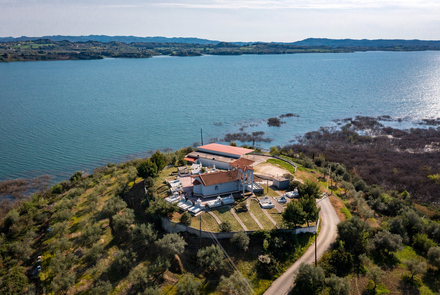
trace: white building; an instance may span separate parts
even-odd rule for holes
[[[188,162],[195,163],[199,163],[206,167],[211,167],[215,165],[216,168],[227,170],[230,168],[230,164],[234,162],[238,159],[254,151],[249,149],[213,143],[202,146],[198,147],[197,151],[189,153],[185,158]]]
[[[231,194],[240,192],[244,194],[246,190],[253,192],[253,170],[252,165],[254,161],[242,158],[233,162],[229,166],[234,170],[228,171],[222,171],[192,176],[194,178],[193,185],[193,194],[197,196],[205,197],[211,197],[219,195]]]

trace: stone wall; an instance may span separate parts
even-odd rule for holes
[[[162,227],[166,232],[173,233],[187,232],[198,236],[201,234],[202,238],[209,238],[224,239],[228,239],[232,238],[235,232],[217,232],[201,231],[198,229],[178,223],[173,222],[166,218],[161,218],[162,223]],[[293,229],[282,229],[279,231],[286,232],[291,232],[292,234],[309,233],[315,233],[319,225],[320,220],[319,219],[316,226]],[[245,231],[248,236],[256,231]]]

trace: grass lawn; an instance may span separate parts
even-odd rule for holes
[[[282,228],[283,226],[283,220],[282,215],[277,209],[273,208],[271,209],[266,209],[267,211],[275,222],[276,222],[279,227]]]
[[[221,230],[220,229],[215,219],[210,214],[206,213],[201,213],[202,219],[202,230],[205,231],[219,232]],[[191,223],[191,227],[198,229],[200,228],[200,215],[197,216],[193,217],[192,218]]]
[[[243,229],[239,223],[231,213],[229,208],[220,208],[216,210],[211,211],[223,222],[228,221],[232,226],[232,230],[234,231],[238,231],[243,230]]]
[[[265,194],[267,194],[271,197],[279,197],[280,195],[271,188],[266,185],[262,185],[262,186],[264,189]]]
[[[275,227],[271,221],[269,219],[264,213],[256,200],[251,200],[250,204],[250,208],[252,211],[252,212],[262,225],[265,229],[272,229]]]
[[[236,212],[236,213],[242,222],[245,224],[249,231],[250,230],[258,230],[260,229],[256,222],[254,220],[249,213],[250,212]]]

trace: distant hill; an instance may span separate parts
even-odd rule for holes
[[[383,47],[408,46],[421,46],[440,47],[440,41],[416,40],[387,39],[377,39],[373,40],[365,39],[360,40],[352,39],[338,39],[316,38],[310,38],[295,42],[289,43],[283,43],[286,44],[300,46],[316,46],[339,47],[372,47],[376,48]]]
[[[84,36],[52,35],[53,36],[30,37],[25,36],[19,37],[0,37],[0,42],[28,41],[32,41],[40,39],[49,39],[53,41],[61,41],[65,40],[73,42],[79,42],[96,41],[106,43],[118,41],[129,44],[135,42],[160,43],[183,43],[209,45],[225,44],[243,46],[241,45],[264,43],[266,42],[232,42],[228,43],[215,40],[204,39],[192,37],[173,37],[171,38],[158,36],[152,37],[122,36],[92,35]],[[271,44],[278,44],[300,46],[305,46],[318,47],[323,46],[327,47],[364,48],[398,47],[398,46],[411,47],[440,47],[440,41],[420,40],[383,39],[377,39],[373,40],[365,39],[360,40],[354,39],[339,39],[317,38],[308,38],[300,41],[290,42],[271,42]]]
[[[125,36],[115,36],[99,35],[77,36],[55,35],[50,36],[32,37],[25,36],[14,38],[16,37],[0,37],[0,42],[26,41],[30,40],[31,41],[41,39],[49,39],[53,41],[61,41],[65,40],[73,42],[100,41],[98,42],[112,42],[114,41],[126,43],[139,42],[145,42],[168,43],[183,43],[206,44],[217,44],[221,42],[219,41],[188,37],[175,37],[171,38],[163,37],[147,37]]]

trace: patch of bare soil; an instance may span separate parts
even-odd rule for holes
[[[256,165],[254,168],[255,172],[259,173],[268,174],[274,176],[281,176],[286,173],[290,173],[288,170],[278,167],[269,163],[263,163]]]
[[[345,207],[341,200],[337,197],[333,195],[331,195],[330,194],[329,199],[338,217],[341,222],[345,220],[346,218],[345,214],[341,212],[341,208]]]

